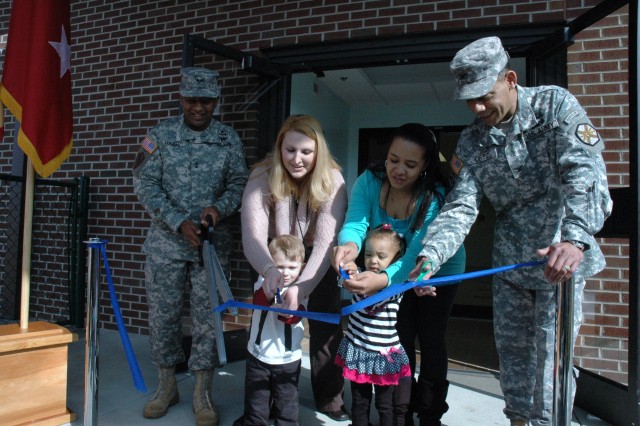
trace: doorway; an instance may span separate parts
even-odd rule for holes
[[[498,361],[493,338],[491,277],[482,277],[461,282],[455,299],[447,335],[450,361],[454,370],[460,366],[471,367],[492,371],[498,371]],[[493,228],[495,221],[495,213],[489,203],[483,201],[478,218],[465,242],[467,250],[467,272],[492,268],[491,251],[493,237]],[[373,165],[384,162],[394,128],[359,128],[358,149],[358,175]],[[439,144],[441,165],[445,177],[451,173],[449,163],[455,150],[459,136],[464,126],[437,126],[432,128]]]

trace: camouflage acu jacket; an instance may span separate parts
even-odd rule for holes
[[[608,190],[605,166],[601,153],[604,143],[574,96],[564,89],[553,86],[529,88],[518,86],[518,108],[509,128],[504,132],[477,119],[461,133],[451,167],[457,175],[455,184],[439,216],[429,227],[420,255],[433,260],[436,268],[449,257],[462,242],[476,218],[481,199],[486,196],[496,211],[493,257],[494,266],[537,260],[535,250],[563,240],[579,240],[590,246],[577,273],[578,279],[590,276],[605,268],[604,257],[593,236],[600,229],[611,211],[612,205]],[[543,268],[524,268],[506,273],[506,279],[519,282],[526,288],[549,288],[543,276]]]
[[[153,220],[144,245],[144,251],[177,259],[196,261],[198,257],[198,250],[192,247],[178,232],[181,223],[189,219],[199,224],[201,211],[206,207],[215,206],[223,220],[238,210],[248,175],[243,145],[237,133],[230,127],[214,120],[207,129],[201,132],[192,131],[185,123],[181,115],[165,121],[153,128],[142,142],[133,170],[135,192]],[[215,231],[228,240],[228,228],[222,219]]]

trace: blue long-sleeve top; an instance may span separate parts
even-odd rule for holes
[[[384,209],[380,207],[380,194],[382,187],[382,180],[376,177],[369,169],[358,177],[352,189],[344,224],[338,236],[338,244],[342,245],[351,242],[357,245],[359,251],[360,251],[368,229],[372,229],[382,224],[390,224],[394,231],[404,235],[407,249],[403,257],[387,267],[385,271],[389,278],[389,283],[398,284],[407,280],[418,256],[423,247],[423,239],[429,224],[434,220],[443,204],[434,196],[424,220],[423,224],[414,231],[410,230],[415,213],[404,219],[396,219],[389,216]],[[450,275],[463,273],[465,269],[466,253],[462,245],[455,254],[438,271],[438,276]],[[445,191],[443,186],[438,184],[436,190],[443,196]],[[420,204],[424,195],[422,194],[417,198],[416,206]]]

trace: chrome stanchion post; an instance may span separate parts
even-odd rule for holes
[[[558,285],[557,290],[557,318],[555,360],[554,404],[553,409],[553,425],[558,426],[571,425],[573,396],[572,385],[573,359],[574,329],[573,325],[574,309],[574,298],[575,288],[574,277]]]
[[[86,336],[85,359],[85,389],[84,412],[84,426],[90,426],[97,425],[98,389],[98,358],[99,353],[98,308],[100,273],[100,248],[99,244],[104,244],[99,238],[91,238],[86,242],[88,245],[88,260],[89,267],[88,274],[87,297]]]

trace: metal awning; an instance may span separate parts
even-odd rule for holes
[[[553,37],[561,37],[567,25],[565,22],[552,22],[527,26],[525,30],[522,25],[514,26],[504,26],[475,29],[471,31],[450,30],[417,34],[406,34],[394,36],[381,36],[369,38],[322,42],[261,49],[262,53],[274,64],[285,64],[300,72],[311,71],[319,72],[324,70],[359,67],[393,65],[404,63],[449,62],[458,50],[478,38],[488,36],[499,36],[512,57],[523,56],[529,48]]]

